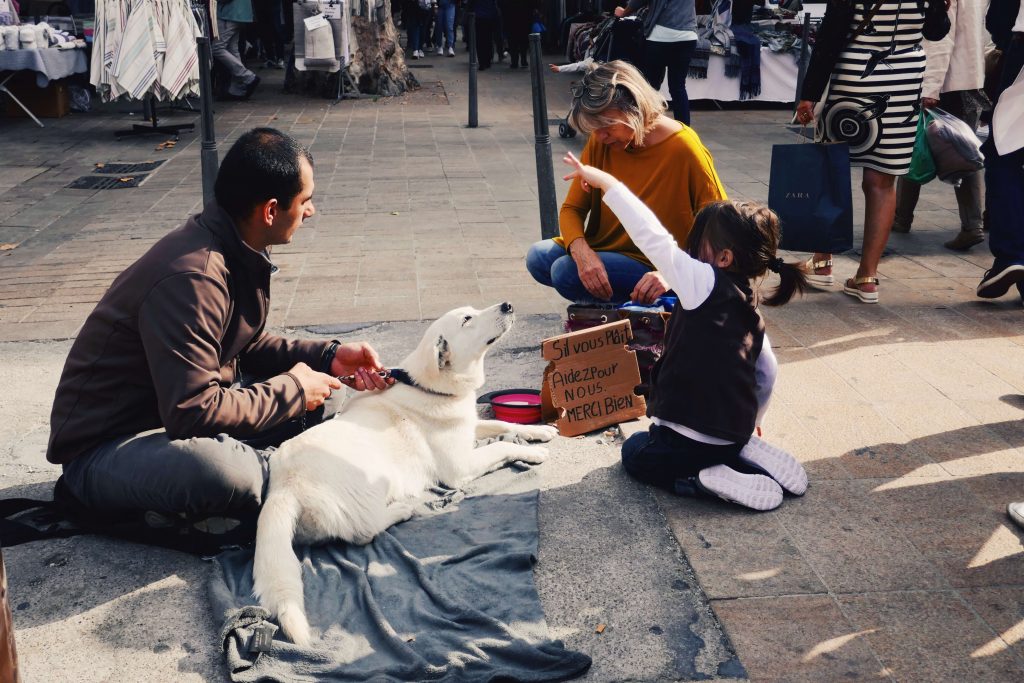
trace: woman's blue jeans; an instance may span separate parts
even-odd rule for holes
[[[576,264],[563,247],[549,239],[531,245],[526,257],[526,265],[529,272],[537,282],[555,289],[565,299],[581,303],[592,303],[600,301],[587,290],[580,280]],[[638,261],[617,252],[599,251],[597,254],[604,265],[613,291],[612,303],[623,303],[629,300],[631,294],[637,283],[651,268]]]
[[[444,35],[446,43],[446,47],[454,49],[455,43],[455,30],[454,32],[456,8],[454,0],[447,3],[438,3],[435,25],[435,39],[438,44],[436,47],[442,47],[442,40],[440,36]]]

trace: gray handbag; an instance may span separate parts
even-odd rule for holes
[[[928,144],[933,157],[937,176],[942,181],[956,185],[963,179],[982,169],[984,165],[984,156],[981,151],[981,141],[966,122],[938,108],[932,108],[928,112],[931,116],[926,129]]]

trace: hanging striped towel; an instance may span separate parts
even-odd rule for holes
[[[167,45],[160,81],[169,99],[177,99],[190,94],[198,94],[198,85],[199,73],[196,38],[199,30],[193,15],[187,4],[181,0],[158,0],[164,10],[163,15],[166,21],[165,34],[171,38]]]
[[[153,16],[150,0],[135,0],[132,4],[116,56],[113,73],[117,83],[134,99],[140,99],[157,80],[157,66],[151,28]]]

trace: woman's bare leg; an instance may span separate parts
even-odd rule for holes
[[[877,268],[891,232],[896,207],[895,176],[865,167],[863,171],[862,187],[865,197],[865,211],[864,236],[861,260],[855,277],[873,277],[877,275]],[[858,287],[866,292],[877,291],[875,284],[863,284]]]

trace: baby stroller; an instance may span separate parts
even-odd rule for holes
[[[581,31],[576,34],[588,35],[585,48],[581,49],[580,40],[582,36],[576,40],[576,46],[570,45],[569,50],[576,49],[575,55],[580,57],[579,65],[589,60],[592,64],[622,59],[636,65],[642,56],[644,40],[642,14],[620,18],[612,16],[597,23],[590,29],[589,35]],[[574,138],[578,132],[569,124],[567,116],[559,125],[559,138]]]

